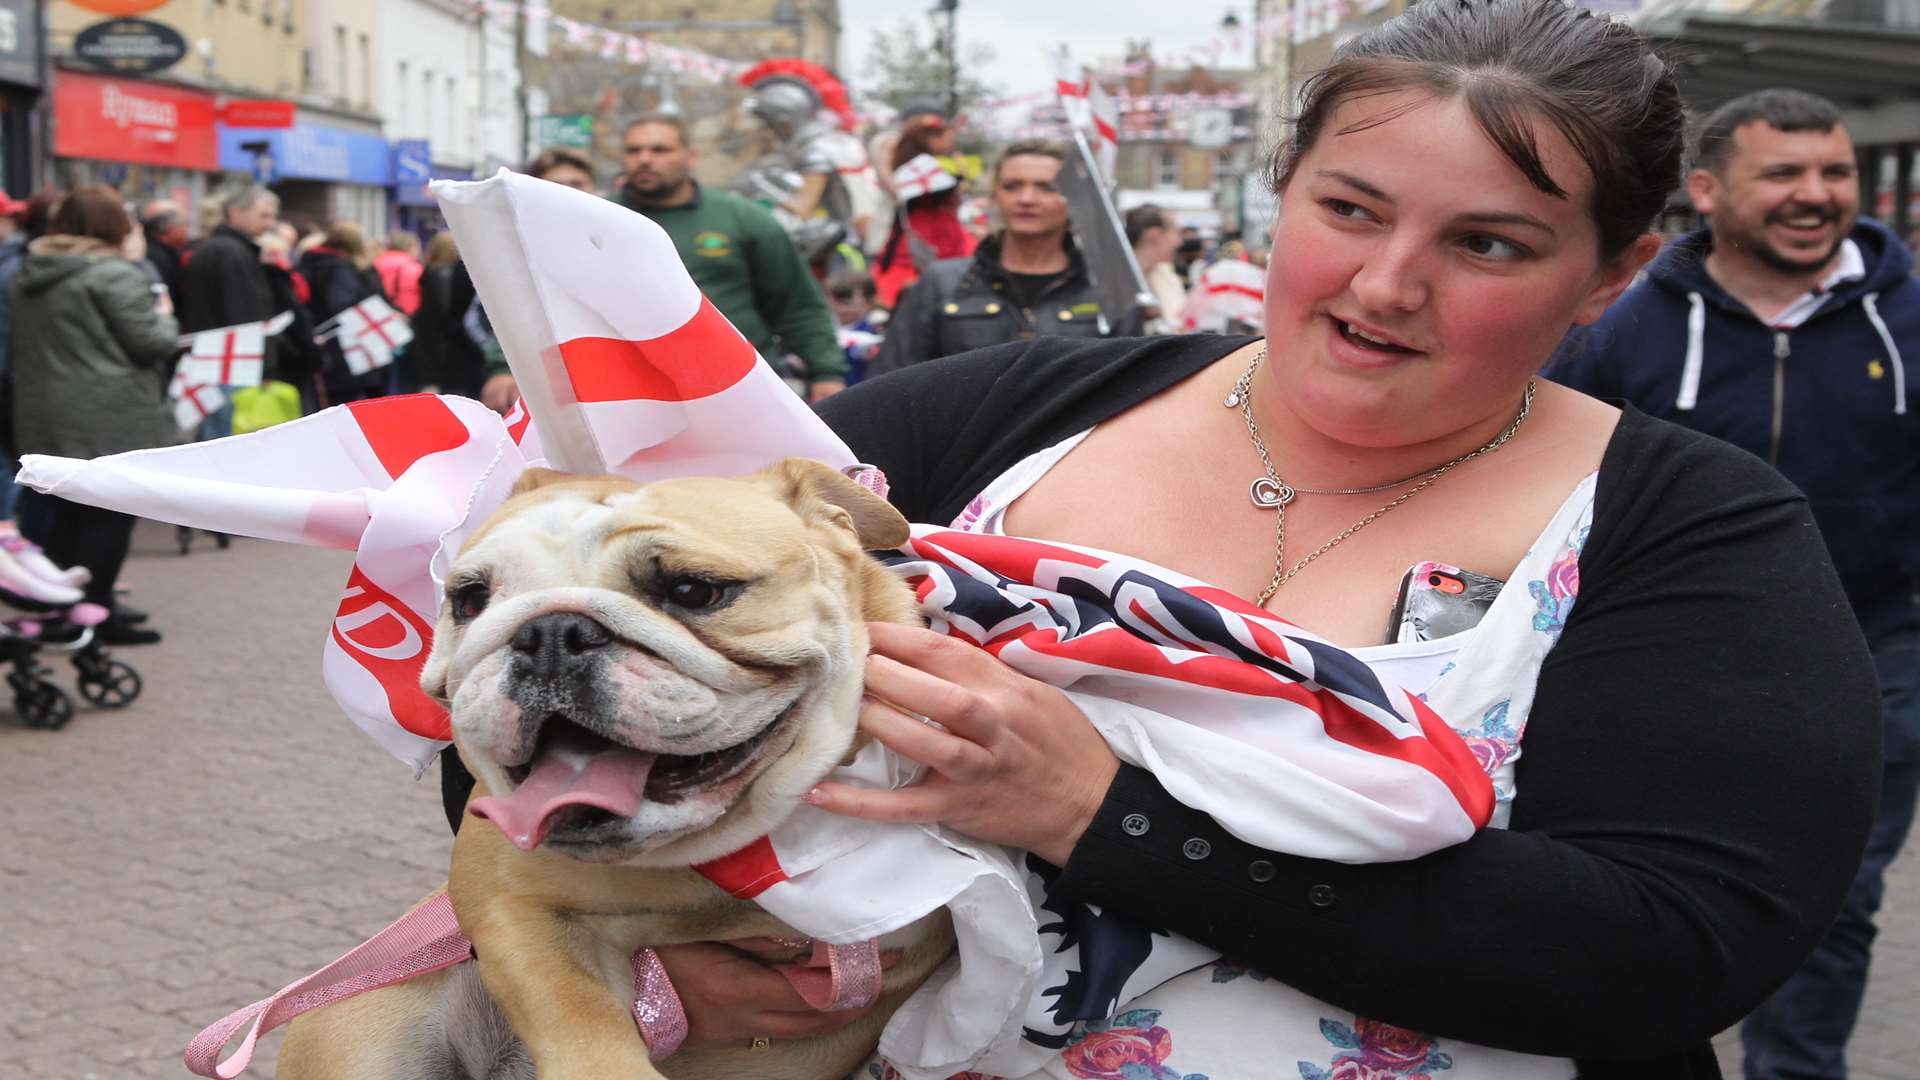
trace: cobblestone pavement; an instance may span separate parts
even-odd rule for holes
[[[174,554],[172,530],[143,525],[124,579],[167,637],[161,646],[119,651],[146,676],[145,695],[123,712],[83,711],[58,733],[28,730],[0,711],[0,982],[0,1079],[79,1080],[186,1076],[179,1053],[198,1028],[322,965],[383,926],[442,879],[449,843],[432,771],[419,783],[339,714],[319,682],[319,645],[349,562],[343,554],[240,540],[221,552],[203,538],[188,558]],[[1920,852],[1911,848],[1896,870],[1865,1016],[1853,1049],[1856,1076],[1873,1080],[1920,1080]],[[277,1034],[265,1041],[248,1076],[271,1076]],[[57,658],[58,679],[71,687],[71,668]],[[1721,1039],[1722,1057],[1734,1071],[1731,1043]]]

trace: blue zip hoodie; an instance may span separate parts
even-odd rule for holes
[[[1767,460],[1804,491],[1856,611],[1882,600],[1908,601],[1920,572],[1920,386],[1908,386],[1908,362],[1920,377],[1920,280],[1913,277],[1914,257],[1884,225],[1862,218],[1851,233],[1867,268],[1864,279],[1839,283],[1812,316],[1796,329],[1774,329],[1713,281],[1704,263],[1713,241],[1704,229],[1676,239],[1596,325],[1569,338],[1546,373],[1551,379],[1601,398],[1625,399],[1643,411],[1729,441]]]

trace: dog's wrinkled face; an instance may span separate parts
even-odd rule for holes
[[[894,583],[874,576],[863,550],[904,542],[906,523],[887,505],[820,464],[790,460],[746,479],[677,479],[642,486],[617,479],[534,474],[467,544],[446,579],[446,598],[422,684],[451,708],[456,747],[489,794],[469,804],[523,850],[540,845],[581,860],[678,866],[722,855],[765,833],[846,753],[853,736],[873,591]]]

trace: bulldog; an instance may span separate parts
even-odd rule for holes
[[[277,1069],[284,1080],[532,1080],[755,1078],[809,1080],[844,1077],[869,1056],[888,1017],[953,949],[951,924],[943,910],[880,940],[900,957],[885,973],[878,1007],[838,1033],[798,1042],[681,1052],[655,1066],[633,1020],[632,955],[644,946],[797,934],[752,903],[729,895],[690,868],[731,853],[768,834],[832,768],[854,752],[869,620],[919,621],[910,590],[864,552],[903,544],[908,524],[882,499],[818,462],[790,459],[749,477],[677,479],[646,484],[533,470],[463,547],[446,579],[445,599],[421,685],[451,711],[454,747],[478,782],[454,845],[447,893],[477,959],[317,1009],[291,1025]]]

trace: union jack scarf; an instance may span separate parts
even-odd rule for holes
[[[1269,849],[1354,863],[1409,858],[1459,842],[1487,823],[1495,805],[1491,785],[1467,746],[1420,698],[1383,681],[1351,654],[1232,594],[1142,561],[1085,547],[924,527],[888,562],[913,585],[931,628],[977,645],[1023,673],[1066,690],[1127,763],[1147,768],[1182,801],[1206,811],[1230,832]],[[1032,904],[1052,917],[1039,928],[1047,955],[1038,990],[1026,1008],[1020,1076],[1066,1044],[1075,1023],[1109,1019],[1120,1006],[1169,978],[1218,958],[1216,951],[1052,893],[1053,869],[1030,858],[1026,883]]]

